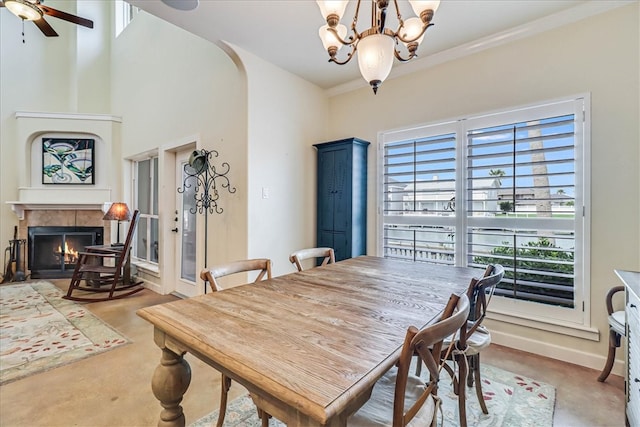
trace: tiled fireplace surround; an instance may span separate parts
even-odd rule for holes
[[[109,240],[111,226],[110,221],[103,221],[104,213],[100,210],[27,210],[24,214],[24,219],[19,221],[18,235],[20,239],[27,239],[27,233],[28,227],[45,226],[81,226],[104,227],[105,244],[110,243]]]
[[[111,226],[111,221],[103,221],[104,212],[97,210],[24,210],[24,219],[19,221],[18,230],[18,238],[26,241],[28,236],[28,227],[57,226],[75,226],[104,227],[104,244],[110,244]],[[25,251],[25,260],[29,259],[28,248]],[[23,264],[28,275],[29,272],[27,262]]]

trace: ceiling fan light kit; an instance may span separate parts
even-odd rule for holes
[[[93,21],[64,12],[44,5],[42,0],[0,0],[0,7],[6,7],[12,13],[24,21],[32,21],[41,31],[46,37],[57,37],[58,35],[48,22],[44,19],[44,15],[52,16],[59,19],[89,28],[93,28]]]
[[[24,20],[32,21],[40,19],[43,15],[41,10],[37,8],[34,4],[27,0],[4,0],[4,4],[8,10],[18,17]]]
[[[399,25],[396,31],[386,28],[385,24],[389,0],[370,0],[371,6],[371,28],[359,33],[356,28],[359,15],[361,0],[357,0],[355,13],[351,25],[351,32],[347,38],[347,27],[339,23],[345,11],[349,0],[317,0],[321,13],[327,24],[319,28],[319,34],[323,44],[329,55],[329,61],[341,65],[348,63],[358,51],[358,62],[360,71],[363,77],[371,86],[375,95],[382,82],[389,76],[393,63],[394,57],[401,61],[409,61],[417,56],[417,50],[424,37],[426,30],[433,25],[431,22],[436,11],[440,4],[440,0],[408,0],[416,16],[403,20],[397,0],[393,0]],[[352,48],[344,60],[339,60],[336,55],[343,45]],[[404,53],[395,47],[404,45]]]

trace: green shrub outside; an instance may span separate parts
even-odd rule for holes
[[[529,294],[525,299],[565,306],[573,307],[574,267],[574,255],[572,251],[567,251],[554,245],[548,238],[540,237],[536,242],[527,242],[527,246],[515,249],[507,242],[503,242],[503,246],[493,248],[490,256],[478,256],[473,258],[474,264],[486,265],[491,264],[502,264],[505,268],[505,278],[513,280],[516,284],[501,282],[497,288],[504,291],[498,293],[508,297],[515,297],[515,294],[522,293]],[[572,277],[559,277],[533,273],[527,271],[548,272],[566,274]],[[541,283],[540,287],[521,284],[519,286],[518,281]],[[560,299],[555,302],[550,302],[545,296]],[[562,261],[567,263],[559,264],[547,261]],[[514,253],[516,262],[514,267]]]

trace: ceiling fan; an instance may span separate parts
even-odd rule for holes
[[[15,15],[24,20],[33,21],[36,26],[40,29],[45,36],[50,37],[57,37],[58,35],[48,22],[44,19],[44,15],[48,15],[73,23],[84,26],[89,28],[93,28],[93,21],[64,12],[47,6],[43,5],[43,0],[0,0],[0,7],[5,7]]]

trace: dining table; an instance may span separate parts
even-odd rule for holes
[[[483,269],[397,260],[371,256],[360,256],[331,264],[190,298],[139,309],[136,313],[154,326],[154,342],[161,350],[160,362],[151,379],[153,393],[162,405],[158,426],[184,426],[186,421],[181,402],[191,380],[191,370],[183,355],[189,353],[245,387],[258,408],[291,427],[346,426],[348,417],[360,408],[369,398],[376,381],[397,362],[407,329],[411,326],[421,328],[432,322],[445,307],[451,295],[465,293],[472,278],[483,276]]]

